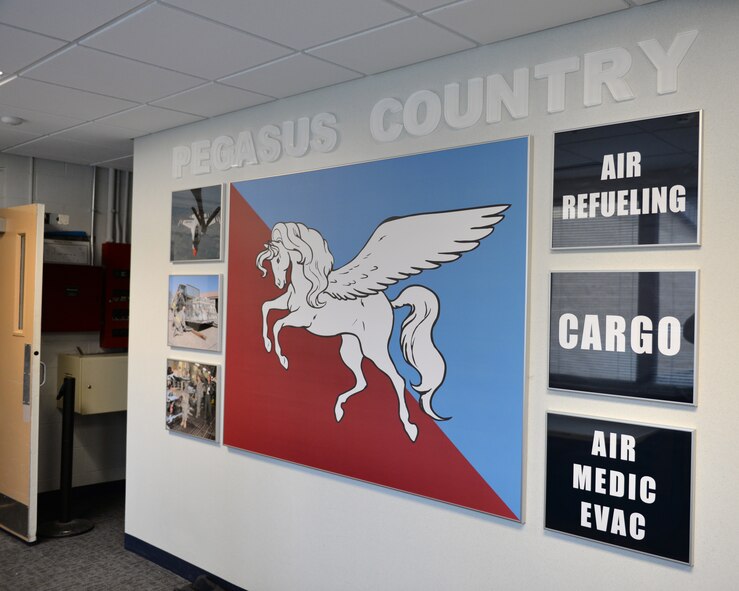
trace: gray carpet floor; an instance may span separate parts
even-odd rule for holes
[[[122,483],[86,491],[75,492],[74,516],[90,519],[95,525],[94,530],[79,536],[56,539],[44,539],[29,545],[0,530],[0,591],[172,591],[188,584],[186,580],[124,549],[124,495]],[[58,502],[54,495],[44,495],[40,501],[39,522],[58,516],[56,507]]]

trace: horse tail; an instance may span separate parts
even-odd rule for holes
[[[411,307],[411,312],[402,324],[401,335],[401,347],[405,360],[418,371],[420,378],[419,384],[412,384],[413,389],[420,394],[420,406],[425,413],[437,421],[449,419],[437,415],[432,406],[432,399],[434,394],[444,381],[446,369],[445,360],[434,344],[432,331],[439,314],[439,300],[434,292],[422,286],[410,286],[401,292],[397,298],[390,302],[393,308],[399,308],[407,305]]]

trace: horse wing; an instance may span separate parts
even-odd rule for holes
[[[483,239],[493,232],[494,226],[503,219],[503,213],[510,205],[495,205],[477,208],[428,213],[388,219],[378,226],[368,241],[356,257],[346,265],[331,272],[328,277],[329,284],[325,291],[331,297],[342,300],[356,299],[377,293],[408,277],[458,259],[464,253],[475,249]]]

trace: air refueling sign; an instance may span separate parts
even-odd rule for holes
[[[694,404],[697,272],[691,271],[670,271],[666,272],[556,272],[551,275],[549,366],[549,388],[556,389],[614,395],[688,404]]]
[[[547,460],[545,528],[692,565],[691,539],[692,507],[693,431],[558,414],[547,413]]]
[[[557,133],[554,140],[553,212],[552,248],[673,245],[697,244],[699,240],[699,183],[700,112],[681,114]]]

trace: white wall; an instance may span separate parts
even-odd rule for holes
[[[733,382],[739,327],[736,302],[739,268],[736,264],[739,168],[736,164],[739,111],[736,107],[739,7],[735,1],[664,0],[642,7],[505,42],[236,113],[137,140],[134,188],[132,315],[130,356],[126,532],[252,591],[555,589],[735,589],[739,476],[734,460],[739,438],[736,422],[739,406]],[[170,192],[183,188],[289,173],[524,135],[532,137],[526,449],[525,524],[521,525],[167,433],[164,427],[163,394],[166,356],[166,313]],[[548,274],[551,270],[606,269],[651,270],[700,268],[698,404],[696,408],[547,391]],[[696,429],[694,567],[688,567],[544,531],[545,414],[549,410]],[[552,135],[555,131],[703,108],[702,247],[588,252],[551,252]],[[389,95],[403,99],[423,87],[441,94],[444,84],[499,72],[509,77],[519,66],[532,68],[530,116],[455,132],[443,126],[429,136],[382,144],[371,140],[367,119],[374,102]],[[336,113],[342,138],[336,151],[200,176],[172,180],[171,147],[322,111]],[[546,83],[533,79],[533,65],[611,47],[626,47],[634,59],[627,79],[637,98],[617,104],[606,91],[602,106],[583,107],[583,71],[568,76],[566,112],[546,114]],[[679,70],[679,93],[657,96],[654,69],[636,43],[654,37],[667,48],[677,33],[695,29],[700,33]],[[186,358],[222,361],[224,357],[194,353]],[[177,272],[203,272],[203,266],[181,265]],[[208,272],[227,272],[223,264],[208,267]]]

